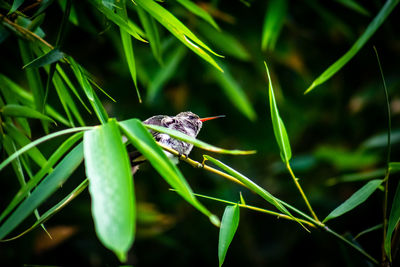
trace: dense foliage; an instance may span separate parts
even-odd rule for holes
[[[126,264],[138,265],[207,266],[217,265],[284,266],[302,265],[307,266],[353,266],[398,264],[400,205],[399,160],[400,122],[399,67],[400,41],[398,0],[376,1],[298,1],[276,0],[263,1],[119,0],[0,0],[0,240],[0,265],[27,264],[96,266]],[[227,118],[205,122],[197,140],[165,128],[144,125],[140,121],[157,114],[174,115],[187,109],[203,117],[224,114]],[[196,147],[188,158],[181,156],[179,165],[174,165],[163,152],[177,153],[156,143],[149,133],[150,128],[191,143]],[[128,154],[133,149],[140,151],[148,160],[132,175]]]

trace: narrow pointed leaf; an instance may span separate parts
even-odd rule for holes
[[[217,24],[209,13],[200,7],[190,0],[177,0],[177,2],[178,2],[187,9],[194,14],[206,21],[216,29],[219,30],[219,28]]]
[[[213,70],[215,69],[210,70],[213,77],[223,90],[225,94],[236,108],[245,116],[250,120],[253,121],[256,119],[257,115],[252,105],[244,91],[244,90],[240,85],[233,77],[229,70],[228,70],[226,66],[223,66],[224,73]]]
[[[31,144],[31,141],[12,124],[11,123],[7,123],[3,126],[6,131],[11,138],[21,147]],[[31,158],[37,165],[41,167],[42,166],[47,162],[45,156],[44,158],[43,154],[35,147],[28,151],[28,154]]]
[[[280,202],[280,201],[267,191],[261,187],[245,176],[230,167],[208,155],[204,155],[205,159],[210,161],[214,164],[222,169],[226,172],[234,177],[244,184],[251,190],[263,198],[268,202],[274,206],[280,211],[287,215],[288,215],[296,220],[290,213]]]
[[[56,48],[45,54],[33,60],[27,64],[22,67],[25,68],[31,68],[36,67],[36,68],[51,64],[60,60],[66,55],[58,49]]]
[[[275,98],[271,79],[269,71],[266,63],[264,61],[268,77],[269,85],[269,95],[270,109],[273,128],[275,137],[277,141],[280,151],[281,158],[283,162],[288,163],[292,156],[290,144],[286,129],[282,120],[279,114],[279,111],[276,102]]]
[[[77,128],[72,128],[64,130],[47,135],[29,143],[14,153],[5,160],[0,164],[0,172],[5,167],[11,162],[24,153],[30,150],[31,149],[33,149],[38,145],[49,140],[59,136],[75,132],[86,131],[86,130],[90,130],[94,127],[75,127]]]
[[[57,166],[51,174],[49,174],[15,210],[0,227],[0,239],[2,239],[14,229],[42,203],[63,184],[80,164],[83,159],[83,147],[81,143],[71,151]]]
[[[262,42],[261,44],[262,50],[272,50],[274,49],[286,16],[287,12],[287,4],[288,6],[287,0],[272,0],[268,2],[267,11],[265,16],[262,33]]]
[[[206,143],[195,138],[189,136],[179,131],[171,129],[164,127],[154,125],[150,125],[144,124],[145,127],[154,131],[159,132],[165,133],[176,139],[184,141],[202,149],[218,153],[228,154],[239,155],[243,155],[254,154],[256,151],[231,150],[220,148]]]
[[[185,55],[187,50],[183,46],[179,45],[175,50],[170,52],[166,60],[164,65],[159,69],[152,79],[148,88],[148,92],[147,101],[152,102],[157,97],[159,93],[163,88],[166,83],[174,76],[178,69],[178,67]]]
[[[76,142],[82,138],[83,134],[84,133],[80,132],[69,138],[59,146],[59,147],[50,157],[45,165],[36,173],[32,179],[31,179],[22,187],[20,189],[14,197],[9,204],[0,215],[0,222],[25,198],[29,193],[42,179],[46,174],[52,172],[54,166],[59,160],[63,156],[67,153]]]
[[[389,258],[391,262],[392,261],[391,248],[392,240],[392,236],[394,231],[398,225],[400,220],[400,183],[398,183],[395,195],[392,202],[392,205],[389,217],[388,224],[387,232],[384,243],[384,246],[386,254]]]
[[[84,150],[86,174],[89,180],[89,190],[92,201],[92,215],[94,220],[96,232],[103,245],[114,252],[123,263],[126,259],[126,254],[132,245],[135,233],[135,227],[136,209],[131,169],[127,152],[122,142],[122,138],[117,124],[115,120],[110,120],[109,122],[90,131],[85,132],[84,137]]]
[[[366,184],[352,195],[352,196],[331,212],[323,221],[324,222],[325,222],[329,220],[340,216],[350,211],[358,206],[367,200],[372,193],[381,185],[382,181],[383,180],[372,180]]]
[[[133,22],[128,23],[128,21],[112,11],[112,10],[102,4],[100,0],[90,0],[89,2],[93,5],[105,16],[119,27],[128,33],[133,37],[138,40],[144,42],[148,42],[140,36],[139,31],[142,32],[142,30],[139,30],[133,23]]]
[[[364,230],[358,234],[353,238],[355,240],[362,236],[366,234],[383,228],[383,224],[382,223],[377,225],[376,225]]]
[[[219,266],[223,266],[222,265],[225,259],[226,254],[230,244],[235,234],[239,224],[240,214],[240,209],[238,205],[229,206],[226,206],[221,222],[219,237],[218,250]]]
[[[0,112],[4,115],[7,116],[15,117],[19,117],[34,118],[54,122],[54,120],[47,116],[34,109],[25,106],[13,104],[9,104],[2,107]]]
[[[337,0],[335,1],[350,9],[358,13],[368,17],[371,15],[369,11],[361,5],[361,4],[354,0]]]
[[[146,13],[140,6],[136,6],[139,18],[144,29],[149,42],[153,54],[157,61],[161,64],[162,62],[162,56],[160,38],[158,29],[155,20]]]
[[[58,203],[51,208],[42,215],[39,220],[38,220],[30,227],[26,230],[16,236],[13,237],[5,240],[0,240],[0,242],[5,242],[14,240],[19,238],[30,232],[48,220],[54,215],[57,213],[74,199],[86,188],[88,184],[88,180],[86,178],[81,184],[74,189],[74,190]]]
[[[134,53],[132,43],[131,37],[128,32],[127,33],[124,29],[120,28],[120,32],[122,43],[123,48],[125,56],[130,73],[135,86],[137,95],[139,100],[139,103],[143,102],[142,101],[138,87],[137,83],[136,68]],[[117,14],[119,14],[122,18],[127,19],[126,0],[122,0],[121,3],[121,7],[117,10]]]
[[[25,0],[14,0],[10,10],[9,11],[8,15],[9,14],[10,14],[14,12],[23,4]]]
[[[329,79],[345,65],[352,59],[371,37],[376,31],[383,23],[391,12],[396,7],[400,0],[387,0],[382,8],[377,15],[368,26],[364,32],[347,52],[323,72],[320,76],[315,79],[311,85],[305,92],[306,94],[312,90],[317,86],[323,83]]]
[[[204,207],[195,197],[188,183],[179,170],[161,149],[154,140],[152,136],[139,120],[135,119],[124,121],[119,123],[124,134],[132,144],[150,163],[172,188],[176,189],[178,193],[188,202],[204,214],[209,217],[210,221],[218,226],[219,224],[219,219]]]
[[[135,0],[135,3],[139,5],[162,25],[173,34],[173,35],[190,49],[212,65],[219,70],[222,71],[222,70],[215,61],[205,50],[217,56],[220,56],[212,50],[205,44],[194,34],[181,22],[173,15],[167,10],[157,3],[153,1],[141,0]]]

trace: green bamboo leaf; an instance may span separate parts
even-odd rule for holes
[[[226,66],[221,64],[223,68],[223,73],[216,71],[213,69],[210,70],[213,77],[223,90],[226,95],[232,103],[242,114],[252,121],[256,119],[257,115],[254,109],[245,93],[243,89],[239,84],[233,77],[229,70]]]
[[[305,92],[305,94],[309,92],[319,85],[323,83],[331,77],[352,59],[371,37],[382,24],[395,7],[396,7],[400,0],[387,0],[382,8],[377,15],[368,26],[365,31],[357,40],[349,50],[340,58],[327,69],[317,78],[313,82],[309,88]]]
[[[9,30],[7,30],[4,26],[0,24],[0,44],[8,38],[10,34]]]
[[[240,214],[240,209],[238,205],[234,205],[232,206],[226,206],[221,222],[219,237],[218,250],[219,266],[221,267],[225,259],[226,254],[230,244],[235,234],[239,224]]]
[[[71,151],[57,166],[52,173],[47,176],[37,187],[15,210],[0,227],[0,239],[2,239],[13,230],[42,203],[52,194],[57,190],[59,186],[63,184],[80,164],[83,159],[83,146],[80,144]]]
[[[262,32],[262,38],[261,47],[263,51],[270,50],[274,50],[277,41],[285,19],[287,14],[287,7],[288,5],[287,0],[273,0],[268,2],[267,11],[265,17]]]
[[[42,106],[43,102],[44,92],[42,81],[41,81],[38,69],[34,68],[29,68],[25,70],[27,76],[29,87],[32,91],[34,99],[35,107],[38,110],[40,110]],[[28,43],[20,39],[18,41],[21,55],[24,66],[25,65],[32,61],[33,59],[32,51]]]
[[[57,150],[52,154],[45,165],[36,173],[32,179],[31,179],[22,187],[20,189],[3,212],[1,213],[0,218],[0,222],[25,198],[29,193],[42,179],[45,175],[53,171],[53,167],[59,160],[63,156],[67,153],[76,142],[82,138],[84,132],[78,132],[69,138],[59,146]]]
[[[132,22],[128,20],[123,18],[104,5],[100,0],[90,0],[89,2],[99,10],[105,16],[119,27],[128,33],[133,37],[138,40],[147,43],[147,41],[140,36],[139,32],[142,32],[142,30],[139,30],[137,26]]]
[[[31,141],[12,124],[7,122],[3,126],[9,136],[21,147],[29,145]],[[32,149],[28,151],[28,154],[31,158],[38,166],[42,167],[47,161],[46,159],[40,151],[35,147],[32,148]]]
[[[138,97],[139,103],[142,103],[142,101],[138,87],[137,83],[136,68],[134,53],[132,45],[132,41],[130,36],[129,33],[124,30],[125,29],[120,28],[120,33],[123,47],[125,56],[131,76],[135,86],[137,95]],[[122,0],[121,3],[121,8],[117,8],[117,14],[119,14],[122,18],[127,19],[128,19],[128,17],[126,7],[126,0]]]
[[[156,97],[165,84],[174,76],[177,70],[180,63],[186,54],[186,50],[183,46],[179,45],[174,51],[170,52],[167,58],[165,63],[157,72],[152,79],[148,88],[147,101],[151,102],[155,100]]]
[[[162,64],[162,56],[160,38],[158,29],[155,20],[146,13],[140,6],[136,6],[137,12],[142,25],[146,33],[146,35],[149,41],[152,52],[157,61],[161,64]]]
[[[56,69],[59,75],[60,75],[64,82],[77,98],[85,109],[87,110],[90,115],[91,113],[91,112],[89,108],[88,108],[86,104],[81,97],[76,88],[68,76],[59,64],[57,64]]]
[[[382,181],[377,179],[376,180],[372,180],[370,181],[357,191],[348,199],[330,213],[323,221],[324,223],[329,220],[340,216],[350,211],[358,206],[367,200],[372,193],[381,185]]]
[[[210,42],[212,42],[215,47],[228,56],[241,60],[245,61],[249,61],[251,57],[250,53],[247,50],[239,41],[236,37],[225,31],[219,31],[212,27],[208,24],[204,22],[199,22],[196,28],[204,37],[206,39]]]
[[[212,50],[205,44],[172,14],[154,1],[140,0],[135,0],[135,3],[142,7],[146,11],[168,30],[179,40],[199,56],[219,70],[222,71],[222,70],[211,56],[204,51],[203,49],[217,56],[220,56]]]
[[[54,122],[54,120],[47,116],[34,109],[24,106],[13,104],[9,104],[4,106],[0,109],[0,111],[4,116],[19,117],[34,118]]]
[[[122,138],[117,124],[115,120],[111,120],[107,123],[90,131],[85,132],[84,137],[84,150],[86,174],[89,180],[89,190],[92,200],[92,215],[94,220],[96,232],[103,245],[114,252],[122,262],[126,262],[126,254],[132,245],[135,233],[136,208],[131,169],[127,152],[122,142]]]
[[[270,109],[273,127],[275,137],[277,141],[280,151],[280,155],[283,162],[288,163],[292,156],[290,144],[286,129],[282,120],[279,114],[279,111],[276,103],[271,79],[269,71],[266,62],[264,62],[266,69],[268,77],[269,85],[269,95]]]
[[[72,57],[68,57],[69,62],[71,63],[71,67],[80,85],[84,91],[92,107],[101,123],[106,123],[108,119],[108,116],[105,110],[97,96],[93,90],[93,89],[82,67],[77,63],[75,61]]]
[[[23,70],[25,68],[29,68],[36,67],[36,68],[51,64],[60,60],[66,55],[62,52],[57,48],[56,48],[45,54],[35,59],[23,66]]]
[[[400,170],[400,162],[390,162],[389,165],[389,169],[390,173],[392,173],[399,172]]]
[[[8,14],[10,14],[16,11],[25,1],[26,0],[14,0],[10,10],[9,10]]]
[[[369,17],[370,16],[371,16],[370,12],[360,4],[356,1],[352,0],[337,0],[335,1],[341,4],[349,9],[350,9],[357,12],[358,13]]]
[[[152,136],[149,132],[138,119],[131,119],[119,123],[123,133],[137,150],[143,155],[145,156],[150,163],[172,188],[176,189],[177,191],[185,200],[204,214],[209,217],[210,221],[219,227],[219,219],[204,207],[194,196],[192,190],[186,180],[178,169],[161,149],[154,140]]]
[[[75,127],[77,128],[72,128],[49,134],[34,141],[30,142],[10,156],[0,164],[0,171],[3,169],[10,163],[18,157],[24,153],[32,149],[34,150],[36,146],[42,143],[59,136],[75,132],[77,132],[90,130],[94,127]]]
[[[58,73],[54,73],[53,78],[53,83],[62,105],[72,126],[75,126],[70,112],[70,110],[78,122],[81,126],[84,126],[85,124],[77,107],[74,100],[72,98],[61,78]]]
[[[187,9],[194,14],[206,21],[215,28],[215,29],[220,30],[217,24],[214,20],[211,15],[190,0],[177,0],[177,2],[178,2]]]
[[[35,229],[40,225],[47,221],[49,219],[67,205],[81,193],[87,187],[88,183],[88,179],[85,179],[81,184],[77,186],[74,190],[58,203],[51,208],[42,215],[39,220],[38,220],[30,227],[26,230],[16,236],[15,236],[11,238],[0,240],[0,242],[6,242],[15,240],[21,237]]]
[[[12,166],[19,182],[22,187],[25,183],[24,173],[23,172],[21,162],[19,158],[16,159],[16,160],[12,162]],[[8,157],[9,156],[16,152],[16,147],[14,141],[7,135],[3,135],[2,138],[2,143],[4,148],[7,153]],[[0,220],[1,222],[1,218]]]
[[[189,136],[179,131],[160,126],[154,125],[150,125],[144,124],[145,127],[154,131],[159,132],[165,133],[176,139],[184,141],[202,149],[213,152],[225,154],[240,155],[247,155],[256,153],[256,151],[233,150],[230,150],[217,147],[206,143],[195,138]]]
[[[290,212],[282,205],[280,200],[276,198],[271,194],[248,178],[220,161],[215,159],[208,155],[204,155],[203,157],[222,169],[229,174],[237,179],[244,184],[251,190],[263,198],[268,202],[274,206],[280,211],[285,214],[291,217],[298,222],[296,218],[292,216]]]
[[[389,216],[388,225],[386,236],[384,242],[384,246],[386,254],[389,258],[390,262],[392,261],[391,248],[392,239],[392,235],[396,227],[399,223],[400,219],[400,183],[398,183],[395,195],[393,199],[392,204],[391,211]]]
[[[27,106],[31,106],[31,107],[35,106],[34,101],[34,97],[30,93],[26,91],[22,88],[4,75],[0,74],[0,83],[2,86],[1,85],[0,89],[3,93],[7,91],[12,94],[16,97],[17,97],[20,102]],[[69,122],[61,115],[49,105],[46,105],[46,106],[45,110],[47,114],[66,126],[70,126]]]

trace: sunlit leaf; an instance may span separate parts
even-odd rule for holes
[[[14,0],[10,10],[9,11],[8,15],[9,14],[10,14],[14,12],[23,4],[25,0]]]
[[[11,214],[0,227],[0,239],[2,239],[13,230],[42,203],[63,184],[80,164],[83,159],[83,147],[81,143],[71,151],[57,166],[52,173],[47,176],[32,192]]]
[[[181,22],[172,14],[167,10],[157,3],[153,1],[141,0],[135,0],[134,2],[140,6],[168,30],[179,40],[184,44],[190,49],[212,65],[219,70],[222,71],[222,70],[211,56],[204,51],[203,49],[217,56],[220,56],[212,50],[205,44],[194,34]]]
[[[323,83],[331,77],[352,59],[371,37],[382,24],[386,19],[387,17],[397,5],[400,0],[387,0],[386,2],[375,18],[373,20],[368,26],[365,31],[357,40],[349,50],[340,58],[327,69],[318,77],[314,80],[310,87],[304,92],[307,93],[314,89],[317,86]]]
[[[269,99],[271,116],[274,133],[276,139],[279,147],[280,151],[281,158],[283,162],[288,163],[292,156],[290,144],[286,129],[282,120],[279,114],[279,111],[276,102],[275,98],[271,79],[269,71],[266,63],[264,61],[268,77],[269,85]]]
[[[144,124],[145,127],[154,131],[159,132],[165,133],[179,140],[181,140],[194,145],[195,146],[208,151],[219,153],[227,154],[240,155],[244,155],[253,154],[257,151],[232,150],[224,149],[211,145],[192,137],[185,134],[179,131],[155,125],[150,125]]]
[[[131,119],[126,121],[120,122],[120,126],[124,134],[132,144],[150,163],[172,188],[176,189],[178,193],[188,202],[208,217],[213,224],[219,225],[219,219],[204,207],[195,197],[188,183],[179,170],[161,149],[154,140],[152,136],[139,120],[135,119]]]
[[[210,161],[214,164],[222,169],[227,173],[231,175],[247,186],[248,188],[263,198],[268,202],[277,208],[278,210],[291,217],[295,220],[298,221],[297,219],[293,217],[290,213],[280,202],[280,201],[267,191],[261,187],[245,176],[230,167],[226,165],[220,161],[215,159],[208,155],[204,155],[205,159]]]
[[[89,189],[92,200],[92,213],[95,225],[96,232],[103,245],[114,252],[123,263],[126,259],[126,254],[132,245],[135,233],[135,225],[136,209],[131,169],[127,152],[122,142],[122,138],[117,124],[115,120],[110,120],[109,122],[90,131],[85,132],[84,137],[84,150],[86,173],[89,180]]]
[[[367,200],[372,193],[379,187],[382,182],[382,180],[372,180],[366,184],[361,188],[357,191],[349,198],[339,206],[330,213],[323,221],[324,222],[328,221],[329,220],[340,216],[350,211],[358,206]]]
[[[392,202],[392,205],[388,222],[388,226],[386,235],[384,243],[384,246],[386,254],[389,258],[390,261],[392,261],[391,245],[392,243],[392,235],[396,227],[399,223],[400,219],[400,183],[398,183],[395,195]]]
[[[190,0],[177,0],[178,4],[179,3],[187,9],[194,14],[198,16],[206,21],[215,28],[219,30],[219,28],[217,24],[209,13],[208,13],[203,9]]]
[[[262,33],[262,40],[261,44],[262,50],[272,50],[274,49],[282,27],[287,14],[287,7],[288,5],[287,0],[272,0],[268,2],[267,11],[265,16]]]
[[[229,206],[226,206],[221,222],[219,237],[218,250],[219,266],[222,266],[223,262],[224,262],[227,251],[236,231],[239,224],[240,214],[240,209],[238,205]]]

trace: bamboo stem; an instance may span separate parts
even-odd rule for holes
[[[296,178],[290,166],[289,161],[288,163],[287,161],[286,166],[296,186],[303,198],[306,204],[314,219],[318,222],[320,222],[317,216],[311,206],[309,202],[307,197],[302,189],[302,188],[298,181],[298,178]]]

